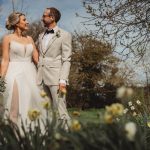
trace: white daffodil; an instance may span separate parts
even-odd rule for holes
[[[130,100],[128,103],[129,106],[132,106],[133,104]]]
[[[134,141],[137,130],[136,124],[132,122],[129,122],[125,124],[126,137],[129,139],[127,140]]]
[[[141,105],[141,101],[137,100],[136,103],[139,105]]]
[[[130,110],[127,108],[125,108],[123,111],[124,115],[125,114]]]
[[[147,125],[150,129],[150,121],[149,122],[148,120]]]
[[[137,116],[137,113],[135,112],[133,112],[133,116]]]
[[[127,97],[131,97],[133,94],[134,93],[132,88],[126,88],[126,91]]]
[[[126,91],[126,87],[123,86],[117,89],[117,93],[116,97],[119,98],[123,98],[125,95]]]
[[[135,107],[133,106],[129,107],[132,109],[130,110],[135,110]]]
[[[60,140],[62,136],[61,135],[60,133],[56,132],[54,135],[54,136],[56,140]]]

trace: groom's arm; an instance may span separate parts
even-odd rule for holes
[[[70,70],[71,63],[70,60],[71,62],[72,47],[72,37],[70,33],[66,32],[65,32],[63,36],[62,47],[62,64],[60,76],[60,83],[64,84],[63,83],[62,81],[64,81],[68,82],[68,78]]]

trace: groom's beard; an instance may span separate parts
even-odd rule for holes
[[[54,20],[44,21],[43,19],[44,26],[47,27],[51,24],[54,23]]]

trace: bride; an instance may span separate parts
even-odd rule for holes
[[[10,14],[6,23],[6,28],[9,30],[13,30],[13,33],[8,35],[4,36],[2,46],[2,54],[1,73],[1,77],[5,77],[6,86],[6,90],[4,94],[4,106],[8,111],[8,116],[12,121],[18,125],[20,125],[20,121],[22,118],[23,123],[26,123],[29,119],[28,114],[29,110],[34,109],[38,109],[41,113],[40,117],[43,119],[46,113],[43,109],[40,103],[44,100],[43,99],[40,94],[40,90],[36,83],[36,68],[32,60],[36,63],[38,62],[38,53],[35,47],[35,45],[31,37],[27,36],[26,36],[22,33],[27,30],[28,30],[28,23],[24,14],[18,12],[14,12]]]

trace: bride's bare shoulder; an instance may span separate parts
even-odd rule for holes
[[[10,42],[10,41],[13,37],[15,35],[11,34],[7,34],[3,36],[3,41],[6,42]]]
[[[27,36],[28,39],[32,40],[32,37],[31,36]]]
[[[33,42],[33,38],[31,36],[27,36],[27,37],[31,43]]]

